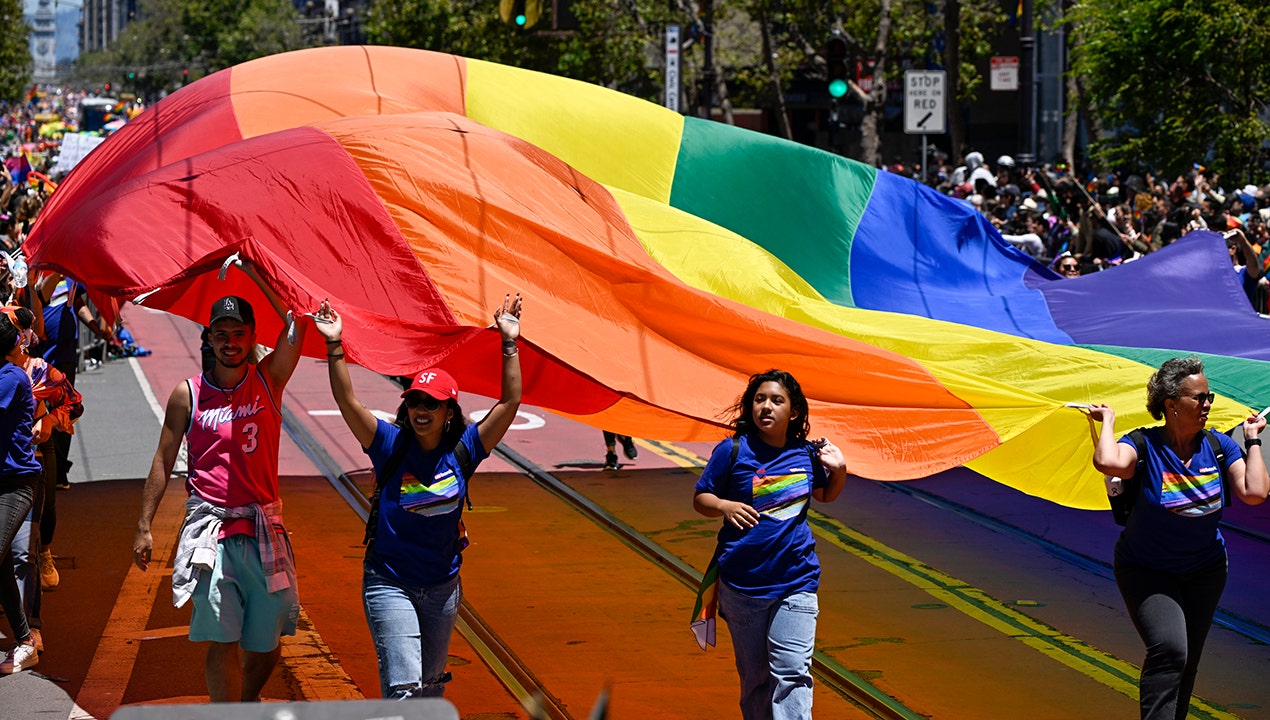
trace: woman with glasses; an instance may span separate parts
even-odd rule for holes
[[[1135,496],[1127,499],[1130,511],[1114,551],[1115,577],[1130,616],[1147,649],[1140,676],[1140,706],[1142,719],[1179,720],[1186,718],[1203,646],[1227,578],[1227,554],[1219,526],[1223,508],[1233,502],[1232,495],[1252,506],[1264,502],[1270,492],[1270,483],[1258,436],[1267,423],[1264,418],[1250,417],[1242,424],[1247,454],[1228,436],[1205,429],[1214,398],[1198,356],[1168,359],[1147,382],[1147,411],[1164,425],[1142,429],[1139,450],[1132,433],[1116,440],[1114,425],[1115,413],[1108,405],[1094,404],[1088,416],[1102,423],[1093,457],[1094,468],[1109,476],[1109,488],[1118,488],[1115,479],[1123,480]]]
[[[1054,265],[1057,271],[1066,278],[1073,278],[1081,276],[1080,262],[1074,257],[1070,255],[1062,255]]]
[[[342,344],[342,317],[325,301],[316,314],[316,327],[326,340],[331,389],[344,421],[370,458],[377,480],[367,528],[363,580],[364,607],[377,655],[383,698],[441,697],[450,675],[446,670],[449,643],[461,600],[460,565],[467,542],[461,516],[472,471],[499,443],[516,416],[522,393],[522,376],[517,350],[522,302],[519,294],[507,297],[492,316],[502,339],[502,387],[500,400],[477,424],[468,426],[458,402],[458,387],[451,375],[436,367],[415,373],[393,424],[376,418],[354,395]]]

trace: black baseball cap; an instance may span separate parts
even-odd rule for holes
[[[209,327],[222,320],[229,319],[235,320],[244,324],[254,325],[254,313],[251,305],[243,298],[236,296],[227,296],[218,300],[213,304],[210,315]]]

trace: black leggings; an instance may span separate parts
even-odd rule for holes
[[[1227,561],[1224,559],[1196,572],[1181,574],[1154,570],[1117,561],[1115,568],[1116,581],[1132,620],[1147,649],[1141,672],[1139,689],[1142,720],[1186,720],[1203,647],[1227,579]]]
[[[0,544],[0,598],[0,605],[8,618],[15,642],[25,642],[30,636],[30,630],[20,594],[10,553],[14,538],[32,507],[35,484],[44,480],[40,475],[0,476]]]

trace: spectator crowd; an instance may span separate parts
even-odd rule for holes
[[[1270,261],[1270,186],[1231,182],[1199,164],[1172,178],[1146,171],[1134,174],[1089,174],[1078,176],[1063,164],[1027,167],[1004,155],[989,163],[979,151],[966,152],[961,165],[942,164],[926,181],[938,191],[971,204],[999,231],[1005,240],[1066,278],[1106,270],[1156,251],[1196,230],[1211,230],[1225,236],[1233,273],[1237,272],[1253,309],[1266,315],[1270,288],[1264,272]]]

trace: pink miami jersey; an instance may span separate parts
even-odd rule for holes
[[[259,369],[253,366],[238,386],[232,389],[218,388],[202,374],[187,380],[191,395],[192,411],[186,433],[189,458],[188,492],[216,505],[234,507],[255,503],[266,504],[278,500],[277,477],[281,414]],[[238,534],[255,534],[251,520],[237,519],[225,523],[220,537]]]

